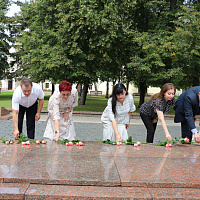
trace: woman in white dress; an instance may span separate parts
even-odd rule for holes
[[[44,137],[57,140],[59,139],[63,139],[74,140],[75,136],[75,132],[74,125],[72,117],[72,112],[74,107],[78,105],[78,93],[76,89],[72,89],[72,84],[66,81],[62,81],[59,86],[59,91],[55,91],[51,97],[50,97],[48,105],[48,112],[47,125],[44,133]]]
[[[109,140],[118,142],[121,141],[126,141],[128,138],[127,128],[129,128],[131,116],[132,114],[136,109],[134,104],[133,97],[127,92],[125,86],[121,83],[117,83],[114,87],[112,94],[109,99],[108,102],[107,106],[104,111],[102,115],[101,120],[103,124],[103,140],[105,140],[109,139]]]

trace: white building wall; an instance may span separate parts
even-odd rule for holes
[[[152,94],[159,93],[160,92],[160,88],[158,87],[149,87],[147,90],[147,94],[150,95],[154,95]],[[180,90],[176,90],[176,94],[174,95],[179,96],[181,93],[182,95],[182,89]]]
[[[106,94],[107,82],[103,82],[99,81],[97,85],[97,89],[98,91],[102,91],[102,94],[105,95]],[[109,82],[109,95],[111,95],[113,88],[113,83],[111,82]]]
[[[102,94],[105,95],[106,93],[107,82],[104,82],[98,81],[97,85],[97,89],[98,91],[102,91]],[[148,87],[147,89],[147,93],[148,95],[152,95],[156,93],[159,93],[160,92],[160,88],[158,87]],[[130,83],[129,86],[128,91],[130,94],[137,93],[138,93],[138,88],[134,86],[135,85]],[[113,88],[113,84],[111,81],[109,84],[109,95],[111,95]],[[180,90],[176,90],[176,94],[178,97],[181,93],[182,95],[182,89]],[[92,88],[92,90],[89,90],[88,94],[90,94],[90,91],[95,91],[95,88],[93,83]],[[127,87],[126,84],[125,87]]]
[[[4,90],[8,88],[8,84],[7,79],[3,80],[2,81],[2,90]]]

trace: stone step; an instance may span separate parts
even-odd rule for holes
[[[7,115],[0,116],[0,120],[8,120],[12,119],[12,115],[11,114],[7,114]]]
[[[11,115],[10,111],[3,107],[0,107],[0,120],[8,120],[12,118],[12,113]]]
[[[28,200],[32,199],[36,200],[47,199],[82,199],[87,200],[94,199],[92,200],[99,199],[116,199],[114,200],[123,199],[200,199],[200,190],[192,188],[155,188],[133,187],[108,187],[86,186],[74,186],[52,185],[29,184],[15,183],[0,183],[0,199],[19,199],[23,200],[24,199]]]

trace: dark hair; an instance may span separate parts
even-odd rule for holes
[[[60,93],[62,91],[71,91],[72,89],[72,87],[71,83],[66,81],[62,81],[59,85],[59,89]]]
[[[26,78],[22,79],[20,83],[21,87],[22,87],[23,84],[25,87],[29,87],[31,85],[32,87],[32,81],[30,79]]]
[[[149,101],[151,101],[155,99],[160,99],[161,100],[163,98],[164,94],[167,90],[174,89],[174,92],[176,92],[176,90],[175,86],[171,83],[165,83],[162,87],[159,93],[157,93],[153,95],[149,98]]]
[[[125,89],[126,93],[127,96],[128,92],[127,93],[126,88],[122,83],[119,83],[115,85],[113,89],[113,91],[110,97],[112,97],[112,110],[115,116],[116,112],[116,107],[117,99],[116,95],[123,93],[123,89],[124,91]]]

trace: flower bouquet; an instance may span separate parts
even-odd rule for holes
[[[13,140],[9,139],[10,140],[6,139],[3,139],[2,142],[7,145],[9,144],[13,144],[15,142]]]
[[[30,143],[29,138],[25,136],[21,133],[19,136],[19,141],[16,143],[19,144],[21,143],[23,145],[27,145],[25,144],[30,145]]]
[[[47,143],[46,140],[42,140],[44,139],[40,140],[36,139],[34,141],[33,139],[34,143],[39,144],[46,144]]]
[[[130,136],[125,143],[123,140],[122,142],[118,142],[112,141],[108,139],[103,141],[103,143],[104,143],[115,145],[119,145],[117,146],[122,145],[122,143],[124,143],[128,145],[134,145],[136,147],[141,145],[141,142],[138,141],[136,142],[132,140],[132,136]]]
[[[172,147],[173,145],[180,144],[185,144],[189,143],[189,139],[187,138],[174,137],[176,138],[171,141],[173,142],[168,142],[168,140],[159,140],[155,142],[157,143],[152,143],[157,146],[161,146]]]
[[[134,147],[137,147],[141,145],[141,142],[140,141],[134,142],[136,141],[132,140],[132,136],[131,136],[127,139],[126,144],[129,145],[134,145]]]
[[[123,142],[120,142],[112,141],[108,139],[106,140],[104,140],[103,143],[115,145],[119,145],[118,146],[122,145]]]
[[[73,146],[74,145],[79,146],[83,146],[84,144],[84,143],[78,140],[73,140],[71,141],[67,139],[62,139],[64,140],[58,140],[57,143],[60,144],[58,143],[68,146]]]
[[[33,139],[29,139],[29,138],[25,136],[21,133],[19,137],[19,140],[17,144],[21,144],[20,143],[23,145],[29,145],[32,143],[29,141],[32,141],[37,144],[46,144],[47,142],[46,141],[42,139],[43,140]]]

